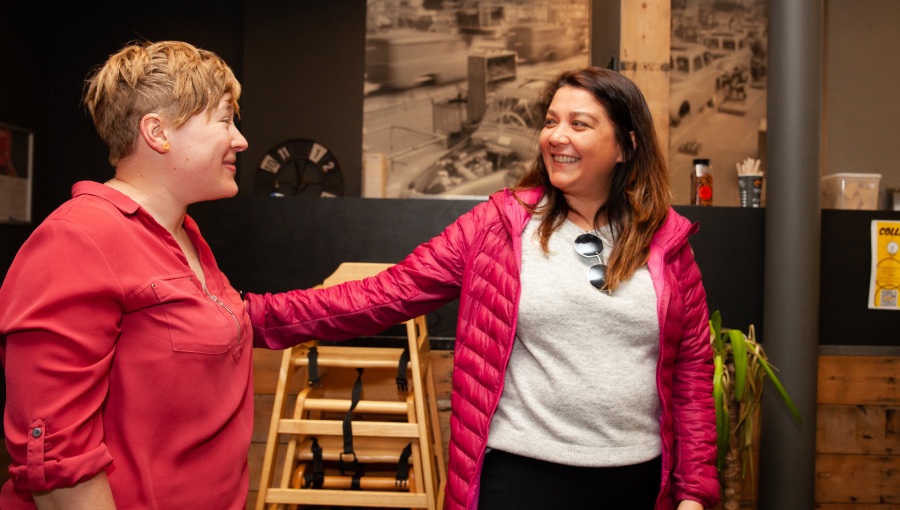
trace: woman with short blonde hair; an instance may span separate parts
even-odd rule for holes
[[[20,250],[0,290],[0,351],[7,377],[6,442],[13,461],[9,469],[11,478],[0,491],[0,505],[4,510],[72,508],[109,509],[244,508],[248,489],[247,451],[252,431],[253,403],[250,324],[240,296],[218,269],[212,253],[185,208],[191,203],[236,195],[234,178],[237,153],[248,145],[233,123],[242,89],[227,65],[217,55],[182,42],[128,44],[90,76],[84,99],[100,136],[108,145],[116,176],[104,184],[80,181],[73,188],[73,196],[42,223]]]

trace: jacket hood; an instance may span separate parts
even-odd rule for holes
[[[670,207],[668,213],[667,217],[662,226],[655,234],[651,242],[651,247],[653,247],[666,258],[671,255],[678,252],[687,242],[689,237],[699,230],[699,223],[692,223]]]
[[[516,200],[516,195],[523,202],[527,204],[537,204],[541,199],[543,195],[543,189],[539,188],[534,188],[526,190],[512,190],[507,187],[503,190],[495,193],[490,196],[490,201],[501,213],[501,218],[511,237],[514,238],[520,237],[531,217],[531,213]]]

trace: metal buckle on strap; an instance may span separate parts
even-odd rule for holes
[[[318,359],[318,352],[316,347],[311,347],[308,352],[308,380],[310,387],[317,389],[322,387],[322,385],[318,370],[317,357]]]
[[[399,391],[408,391],[408,385],[407,374],[408,364],[410,360],[410,354],[409,347],[406,347],[402,353],[398,363],[398,375],[396,379],[397,387]]]
[[[339,461],[338,466],[340,473],[345,476],[347,472],[356,473],[360,472],[360,465],[356,456],[355,452],[341,452],[339,457]],[[352,461],[345,461],[344,458],[345,455],[352,455],[353,458]]]

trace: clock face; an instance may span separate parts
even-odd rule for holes
[[[278,144],[264,156],[258,168],[256,187],[256,193],[267,195],[277,193],[287,196],[309,196],[334,197],[343,195],[344,187],[342,173],[336,158],[326,147],[315,141],[304,139],[292,139]]]

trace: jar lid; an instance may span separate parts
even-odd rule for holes
[[[693,159],[693,164],[696,165],[703,165],[710,166],[710,159]]]
[[[882,176],[881,174],[873,173],[836,173],[824,176],[823,175],[823,179],[834,178],[876,178],[880,179]]]

